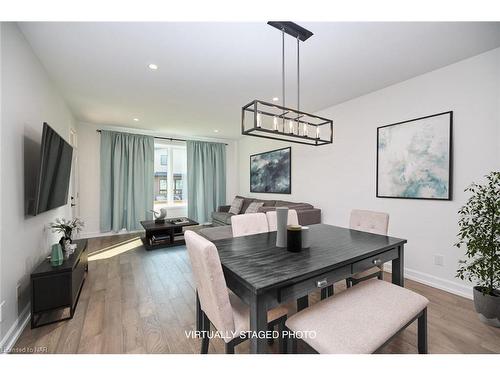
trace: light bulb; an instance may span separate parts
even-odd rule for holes
[[[260,128],[261,128],[262,125],[261,120],[261,115],[259,112],[257,115],[257,127]]]
[[[304,124],[303,129],[303,135],[306,137],[308,137],[308,128],[307,124]]]
[[[319,127],[316,127],[316,139],[317,139],[321,138],[319,136]]]
[[[274,131],[277,131],[278,127],[278,120],[276,116],[274,116],[273,121],[273,127]]]
[[[289,120],[289,133],[292,134],[293,134],[293,124],[292,120]]]

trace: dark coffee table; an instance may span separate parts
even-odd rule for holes
[[[183,227],[197,225],[200,223],[188,218],[169,218],[171,219],[166,219],[164,223],[157,223],[153,220],[149,221],[140,221],[146,232],[145,237],[141,238],[146,250],[151,250],[161,248],[181,245],[185,244],[183,233]],[[187,221],[182,223],[172,223],[171,220],[184,219]]]

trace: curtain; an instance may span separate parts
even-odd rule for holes
[[[226,152],[225,145],[221,143],[213,143],[197,141],[187,141],[187,163],[188,217],[200,223],[206,223],[211,221],[211,214],[221,205],[225,204],[226,198]]]
[[[154,189],[153,185],[154,175],[154,138],[150,136],[139,135],[107,131],[102,130],[101,134],[100,155],[101,194],[100,199],[100,231],[119,231],[123,229],[132,230],[141,229],[140,220],[152,220],[152,214],[149,210],[153,209]]]

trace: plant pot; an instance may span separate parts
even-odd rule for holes
[[[479,319],[484,323],[496,327],[500,327],[500,291],[495,291],[497,295],[483,294],[481,287],[477,286],[473,288],[473,293],[474,303],[475,309],[479,316]]]

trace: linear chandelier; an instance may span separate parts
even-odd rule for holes
[[[275,104],[256,99],[242,107],[242,134],[252,136],[308,145],[318,146],[333,143],[333,121],[329,119],[308,113],[300,110],[300,41],[304,42],[314,33],[292,22],[284,21],[270,21],[268,24],[282,31],[282,105]],[[286,107],[285,97],[285,33],[297,39],[297,109]]]

